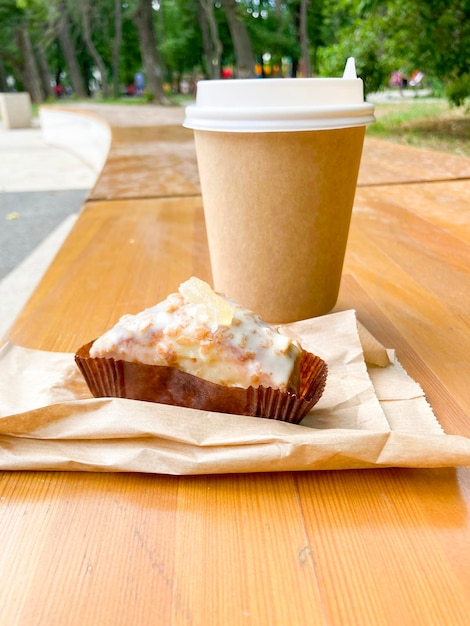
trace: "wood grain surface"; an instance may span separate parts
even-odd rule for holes
[[[470,469],[402,469],[177,477],[155,475],[21,472],[0,472],[0,622],[9,625],[234,625],[457,626],[469,623],[470,612]],[[470,352],[470,259],[469,160],[438,154],[366,139],[365,154],[376,155],[362,164],[362,182],[357,192],[338,309],[355,308],[362,323],[385,345],[396,348],[401,362],[424,389],[445,431],[470,436],[469,356]],[[193,174],[162,194],[140,181],[153,179],[154,159],[130,159],[125,169],[130,182],[134,181],[141,197],[111,196],[122,175],[111,158],[96,186],[109,191],[90,195],[75,227],[9,334],[13,343],[43,350],[72,351],[110,326],[119,316],[156,303],[192,274],[211,280],[201,197],[186,191],[194,182]],[[109,118],[128,155],[144,136],[145,125],[126,128],[115,110]],[[379,185],[376,170],[382,166],[395,178]],[[188,155],[175,140],[174,163]],[[166,172],[160,172],[162,185],[169,184]],[[158,149],[159,133],[153,131],[154,147]]]

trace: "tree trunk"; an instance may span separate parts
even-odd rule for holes
[[[55,95],[51,83],[51,75],[49,66],[45,52],[43,47],[41,45],[36,48],[38,65],[39,70],[43,89],[46,98],[51,98]]]
[[[300,5],[300,0],[296,0],[298,1],[292,4],[292,16],[293,24],[295,31],[297,35],[297,40],[300,41]],[[296,52],[292,57],[292,77],[297,77],[299,73],[299,59]]]
[[[303,63],[303,73],[304,77],[311,77],[311,69],[309,47],[309,42],[307,24],[307,20],[308,6],[311,0],[300,0],[300,13],[299,36],[301,51],[301,55]]]
[[[168,100],[164,94],[163,85],[163,73],[157,50],[155,31],[153,21],[152,4],[151,0],[138,0],[138,7],[134,14],[133,19],[137,29],[142,59],[146,75],[147,91],[153,96],[153,100],[160,104],[168,104]]]
[[[6,92],[9,90],[8,88],[6,72],[2,58],[0,56],[0,92]]]
[[[88,98],[88,92],[84,78],[82,74],[78,63],[74,44],[70,36],[68,21],[68,14],[65,2],[62,2],[58,8],[59,17],[56,23],[56,28],[58,37],[64,56],[75,96],[79,98]]]
[[[104,62],[93,42],[91,33],[90,16],[90,7],[89,0],[82,0],[79,4],[82,14],[82,18],[83,36],[89,52],[101,75],[101,82],[102,94],[105,99],[109,97],[109,92],[107,76],[107,70]]]
[[[206,28],[202,28],[203,35],[204,37],[204,29],[206,32],[207,41],[205,44],[205,48],[209,70],[209,77],[212,79],[218,79],[221,75],[221,68],[222,46],[219,36],[217,24],[214,13],[214,4],[212,0],[199,0],[199,3],[202,10],[201,21],[205,21]]]
[[[221,0],[221,4],[226,16],[235,51],[237,67],[237,74],[238,78],[249,78],[255,76],[254,68],[255,62],[251,41],[245,23],[238,18],[238,6],[236,0]]]
[[[201,30],[203,49],[203,60],[205,63],[205,72],[207,78],[212,78],[211,62],[212,56],[212,47],[208,23],[205,13],[202,6],[200,1],[198,4],[198,22]]]
[[[114,7],[115,5],[115,34],[113,48],[113,90],[115,98],[119,97],[119,60],[122,37],[122,4],[121,0],[115,0]]]
[[[39,103],[44,101],[45,97],[40,75],[38,69],[31,41],[26,25],[24,24],[18,28],[16,35],[18,47],[20,51],[23,60],[22,75],[25,90],[29,92],[32,102]]]

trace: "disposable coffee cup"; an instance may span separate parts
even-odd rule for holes
[[[374,121],[373,105],[364,101],[362,80],[357,78],[352,57],[347,63],[343,78],[244,79],[200,81],[197,88],[196,103],[187,107],[184,125],[194,131],[214,289],[241,303],[272,323],[285,323],[326,314],[333,308],[337,300],[366,126]]]

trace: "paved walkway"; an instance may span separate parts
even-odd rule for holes
[[[87,194],[96,180],[96,173],[87,165],[74,156],[62,150],[47,145],[43,139],[41,130],[36,119],[31,129],[18,129],[6,131],[0,122],[0,335],[4,334],[30,295],[72,226]]]

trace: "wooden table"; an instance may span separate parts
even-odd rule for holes
[[[470,468],[447,469],[391,469],[179,477],[159,475],[25,472],[0,473],[0,591],[1,623],[10,625],[204,625],[417,625],[456,626],[470,621]],[[445,431],[470,437],[469,357],[470,353],[470,160],[367,139],[356,200],[338,309],[355,308],[362,323],[386,345],[396,347],[400,361],[424,389]],[[72,351],[110,326],[120,315],[156,303],[192,274],[211,280],[192,141],[179,127],[180,110],[152,110],[156,123],[130,126],[107,115],[113,126],[113,143],[107,163],[72,232],[9,334],[13,343],[43,350]],[[168,176],[168,161],[176,165]],[[158,142],[165,141],[159,156]]]

